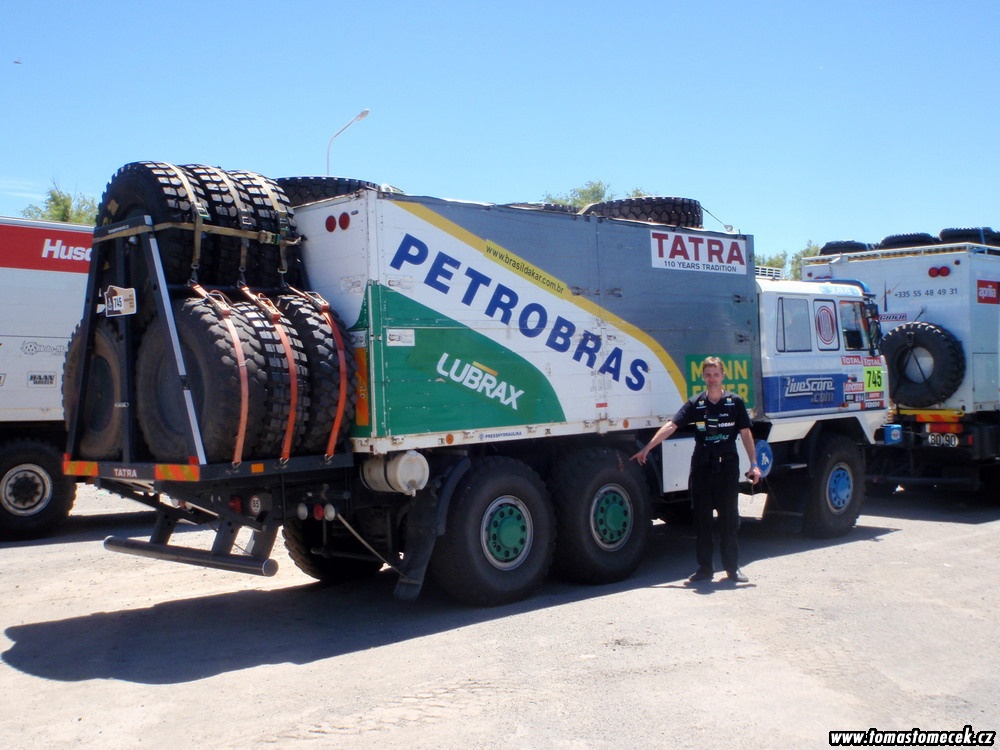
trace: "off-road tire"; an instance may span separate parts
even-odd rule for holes
[[[943,402],[954,394],[962,384],[966,369],[966,358],[960,341],[949,331],[939,326],[924,322],[909,322],[896,327],[884,334],[880,347],[886,359],[891,400],[902,406],[917,408],[922,408]]]
[[[279,457],[282,453],[292,407],[292,372],[296,384],[295,413],[292,417],[291,447],[295,446],[304,435],[311,397],[309,386],[309,367],[303,346],[295,329],[288,319],[282,315],[275,321],[270,320],[258,306],[251,302],[234,303],[233,308],[250,326],[254,338],[261,348],[267,384],[261,429],[253,454],[257,458]],[[283,328],[291,350],[291,363],[278,332],[279,325]]]
[[[338,553],[349,555],[370,555],[369,551],[337,521],[330,522],[320,521],[311,518],[304,521],[295,518],[284,522],[282,532],[286,549],[294,564],[303,572],[327,585],[341,584],[370,577],[380,570],[383,564],[378,558],[358,559],[354,557],[337,557]]]
[[[818,538],[830,538],[846,535],[855,525],[863,504],[865,492],[865,464],[862,449],[844,436],[836,434],[827,434],[820,437],[815,453],[815,459],[809,480],[803,519],[803,530],[806,535]]]
[[[177,300],[173,306],[175,323],[207,462],[233,461],[241,414],[241,389],[237,355],[229,330],[208,304],[199,299]],[[174,368],[166,326],[157,320],[142,339],[137,358],[137,420],[148,447],[156,460],[166,462],[186,461],[189,455],[187,440],[187,417],[177,372]],[[251,456],[256,446],[264,420],[268,379],[264,356],[251,326],[235,311],[231,316],[238,330],[239,342],[245,360],[249,393],[247,423],[242,457]]]
[[[940,231],[938,237],[942,243],[954,244],[959,243],[970,243],[1000,247],[1000,233],[989,227],[980,227],[978,228],[945,228]]]
[[[872,249],[872,246],[864,242],[852,240],[838,240],[825,243],[820,249],[819,254],[821,256],[838,255],[848,253],[864,252]]]
[[[76,451],[80,458],[95,460],[121,457],[124,427],[123,410],[117,407],[124,399],[124,367],[126,367],[123,341],[114,324],[107,320],[101,320],[95,323],[93,331],[93,348],[89,363],[87,396],[84,400],[84,412],[77,417],[79,440]],[[76,380],[83,363],[84,345],[81,326],[77,326],[70,339],[64,363],[62,394],[63,409],[68,429],[70,416],[76,409],[80,399],[76,387]]]
[[[253,232],[257,230],[256,215],[249,196],[241,183],[219,168],[205,165],[186,165],[182,167],[200,187],[205,197],[212,226]],[[256,241],[217,233],[206,233],[202,239],[203,255],[211,264],[203,262],[198,271],[198,279],[204,286],[234,286],[241,280],[240,271],[244,246],[246,246],[248,258],[256,251]],[[211,249],[207,254],[203,251],[206,247]]]
[[[567,455],[556,462],[548,481],[555,509],[558,541],[556,547],[553,571],[562,578],[583,583],[598,584],[620,581],[629,577],[643,559],[647,549],[650,527],[650,499],[641,469],[619,450],[594,446]]]
[[[545,579],[552,561],[555,541],[555,521],[547,489],[540,477],[523,462],[504,457],[488,457],[477,460],[462,478],[449,506],[445,534],[438,539],[429,566],[432,577],[445,592],[458,601],[476,606],[493,606],[523,600],[539,588]]]
[[[902,234],[890,235],[882,239],[878,244],[878,249],[890,249],[934,245],[939,243],[938,238],[928,233],[906,233]]]
[[[345,402],[339,432],[333,443],[338,444],[347,436],[356,411],[356,364],[353,353],[348,348],[344,353],[347,393],[341,393],[341,373],[336,341],[324,316],[306,300],[297,295],[283,295],[275,299],[275,303],[297,333],[307,360],[309,399],[302,432],[295,451],[301,454],[318,454],[326,451],[335,421],[338,404],[343,397]],[[340,337],[346,348],[350,341],[345,327],[336,313],[330,310],[331,317],[340,332]]]
[[[207,202],[200,185],[181,168],[170,164],[154,162],[132,162],[121,167],[109,182],[98,207],[97,225],[102,226],[145,215],[151,216],[154,224],[169,223],[190,223],[194,221],[193,209],[197,203],[207,210]],[[183,284],[190,278],[193,255],[193,238],[190,230],[176,228],[159,231],[156,237],[165,278],[168,284]],[[200,264],[211,267],[214,261],[203,252]]]
[[[69,515],[75,499],[76,482],[62,473],[62,452],[60,447],[52,443],[31,439],[22,439],[0,444],[0,536],[22,538],[39,537],[49,532]]]
[[[703,210],[699,201],[693,199],[672,197],[641,197],[615,200],[590,205],[581,211],[582,214],[649,222],[692,228],[703,228]]]
[[[285,192],[276,181],[254,172],[237,170],[228,172],[229,177],[242,186],[252,207],[258,230],[293,242],[298,236],[295,228],[293,208]],[[267,242],[254,242],[247,261],[246,280],[249,286],[276,290],[281,284],[281,272],[284,267],[288,276],[284,279],[295,286],[302,283],[301,265],[296,245],[287,245],[284,250],[284,266],[281,246]]]
[[[353,178],[315,176],[292,177],[278,178],[274,181],[283,189],[290,203],[294,207],[354,193],[364,189],[379,189],[379,185],[375,183]]]

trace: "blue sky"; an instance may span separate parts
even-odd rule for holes
[[[1000,133],[1000,3],[993,1],[920,2],[715,2],[577,3],[319,2],[65,2],[0,0],[0,215],[17,215],[52,185],[98,198],[119,166],[134,160],[202,163],[278,176],[324,174],[329,138],[364,107],[372,112],[333,141],[330,173],[392,184],[410,193],[491,202],[531,201],[600,179],[620,195],[638,186],[654,194],[696,198],[720,221],[755,236],[758,254],[769,255],[835,239],[878,240],[889,234],[965,226],[1000,226],[998,137]],[[706,215],[706,228],[722,226]]]

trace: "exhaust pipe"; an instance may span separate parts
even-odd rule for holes
[[[274,576],[279,568],[276,560],[256,558],[247,555],[215,554],[206,550],[160,544],[125,538],[111,536],[104,539],[104,548],[110,551],[228,571],[268,577]]]

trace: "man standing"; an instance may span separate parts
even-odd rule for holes
[[[688,400],[673,417],[662,426],[644,448],[631,457],[644,465],[649,452],[681,427],[695,424],[695,449],[692,456],[689,486],[693,502],[697,540],[696,544],[697,570],[687,579],[692,582],[711,580],[714,574],[713,557],[713,510],[718,510],[721,529],[720,550],[723,564],[729,580],[743,584],[749,580],[739,567],[737,534],[739,526],[738,491],[739,479],[739,464],[735,436],[740,436],[751,465],[749,477],[753,485],[759,481],[761,474],[757,465],[749,415],[742,398],[722,388],[726,370],[719,357],[708,357],[701,363],[701,374],[706,389]]]

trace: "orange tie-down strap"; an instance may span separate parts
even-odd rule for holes
[[[337,440],[343,420],[348,394],[348,385],[346,351],[346,347],[338,325],[334,320],[328,302],[315,292],[306,292],[290,287],[291,291],[306,300],[323,316],[331,330],[336,347],[338,357],[340,386],[334,421],[328,440],[325,453],[327,457],[334,455]]]
[[[281,314],[272,301],[262,294],[255,294],[245,285],[241,285],[241,289],[247,298],[261,310],[276,331],[281,342],[287,363],[290,380],[290,407],[281,452],[281,461],[286,461],[290,458],[298,403],[298,374],[293,351],[286,327],[281,322]]]
[[[190,284],[193,291],[207,304],[213,309],[226,326],[233,344],[239,372],[241,395],[240,417],[236,443],[234,448],[233,465],[241,465],[247,428],[249,405],[249,386],[246,361],[244,355],[241,341],[235,325],[232,320],[230,306],[224,295],[220,292],[208,292],[198,284]]]

